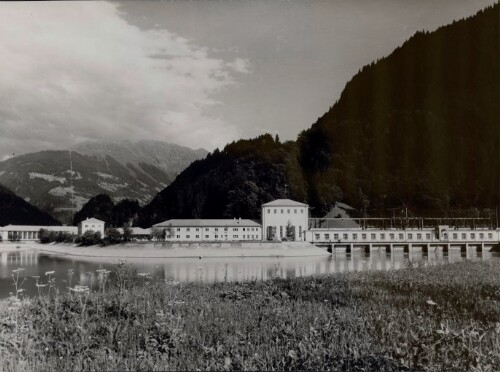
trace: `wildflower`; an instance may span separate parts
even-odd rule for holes
[[[69,288],[69,290],[74,292],[77,293],[86,293],[90,291],[89,287],[87,286],[77,285],[73,288]]]
[[[45,275],[52,275],[56,272],[54,271],[49,271],[45,272]]]
[[[231,358],[228,356],[226,356],[224,363],[224,367],[225,369],[229,369],[231,366]]]
[[[22,289],[18,289],[17,292],[17,293],[21,293],[25,291],[25,290],[21,288]]]
[[[428,301],[427,299],[427,304],[432,305],[430,306],[434,306],[438,304],[433,301],[429,299]]]
[[[145,277],[151,275],[150,273],[138,273],[137,275],[141,277]]]

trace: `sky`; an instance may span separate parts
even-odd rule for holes
[[[433,0],[231,1],[214,1],[38,2],[0,2],[0,161],[27,152],[67,148],[81,141],[104,139],[130,140],[151,139],[211,150],[241,138],[251,138],[266,132],[279,135],[282,140],[295,139],[300,131],[308,128],[335,103],[347,82],[365,65],[389,54],[418,30],[431,31],[454,20],[472,15],[495,1],[483,0]]]

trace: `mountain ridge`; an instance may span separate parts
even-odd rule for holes
[[[109,194],[115,202],[125,199],[136,199],[142,204],[149,202],[156,193],[171,183],[179,171],[204,154],[203,150],[197,153],[185,147],[163,143],[159,141],[140,141],[139,148],[132,146],[132,142],[115,141],[115,146],[111,148],[109,141],[94,142],[95,152],[88,148],[85,155],[73,150],[49,150],[15,156],[0,163],[0,183],[11,189],[18,195],[35,206],[67,223],[72,223],[73,213],[77,212],[84,204],[94,196],[105,193]],[[119,161],[110,155],[122,154]],[[152,164],[155,156],[157,161]]]
[[[277,198],[289,198],[309,203],[313,216],[323,216],[340,200],[366,213],[386,213],[390,208],[406,206],[423,215],[442,214],[458,209],[495,207],[499,201],[499,130],[498,126],[500,93],[499,80],[498,3],[468,18],[443,26],[432,32],[418,32],[387,56],[362,68],[346,85],[339,99],[308,129],[301,132],[295,141],[280,142],[268,134],[249,140],[239,140],[209,154],[206,159],[196,161],[179,175],[174,182],[159,193],[141,212],[138,221],[143,227],[168,218],[209,218],[231,216],[260,218],[260,203]]]

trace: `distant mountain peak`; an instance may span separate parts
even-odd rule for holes
[[[136,141],[122,140],[99,140],[95,141],[85,141],[66,150],[56,151],[44,151],[16,156],[0,163],[0,182],[37,207],[58,217],[61,221],[68,222],[72,219],[72,214],[79,209],[93,196],[107,192],[115,202],[124,199],[136,199],[142,204],[147,203],[159,191],[171,183],[180,172],[195,160],[205,157],[207,153],[205,150],[197,151],[184,147],[159,141],[140,140]]]

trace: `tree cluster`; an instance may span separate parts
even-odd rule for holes
[[[76,226],[79,222],[92,217],[102,220],[110,227],[120,227],[129,224],[135,220],[141,208],[137,200],[133,200],[125,199],[115,204],[109,195],[105,194],[100,194],[91,198],[74,216],[73,223]]]
[[[53,243],[51,242],[60,243],[72,243],[76,241],[76,236],[68,232],[60,232],[50,231],[43,228],[39,230],[38,235],[40,243],[44,244]]]

